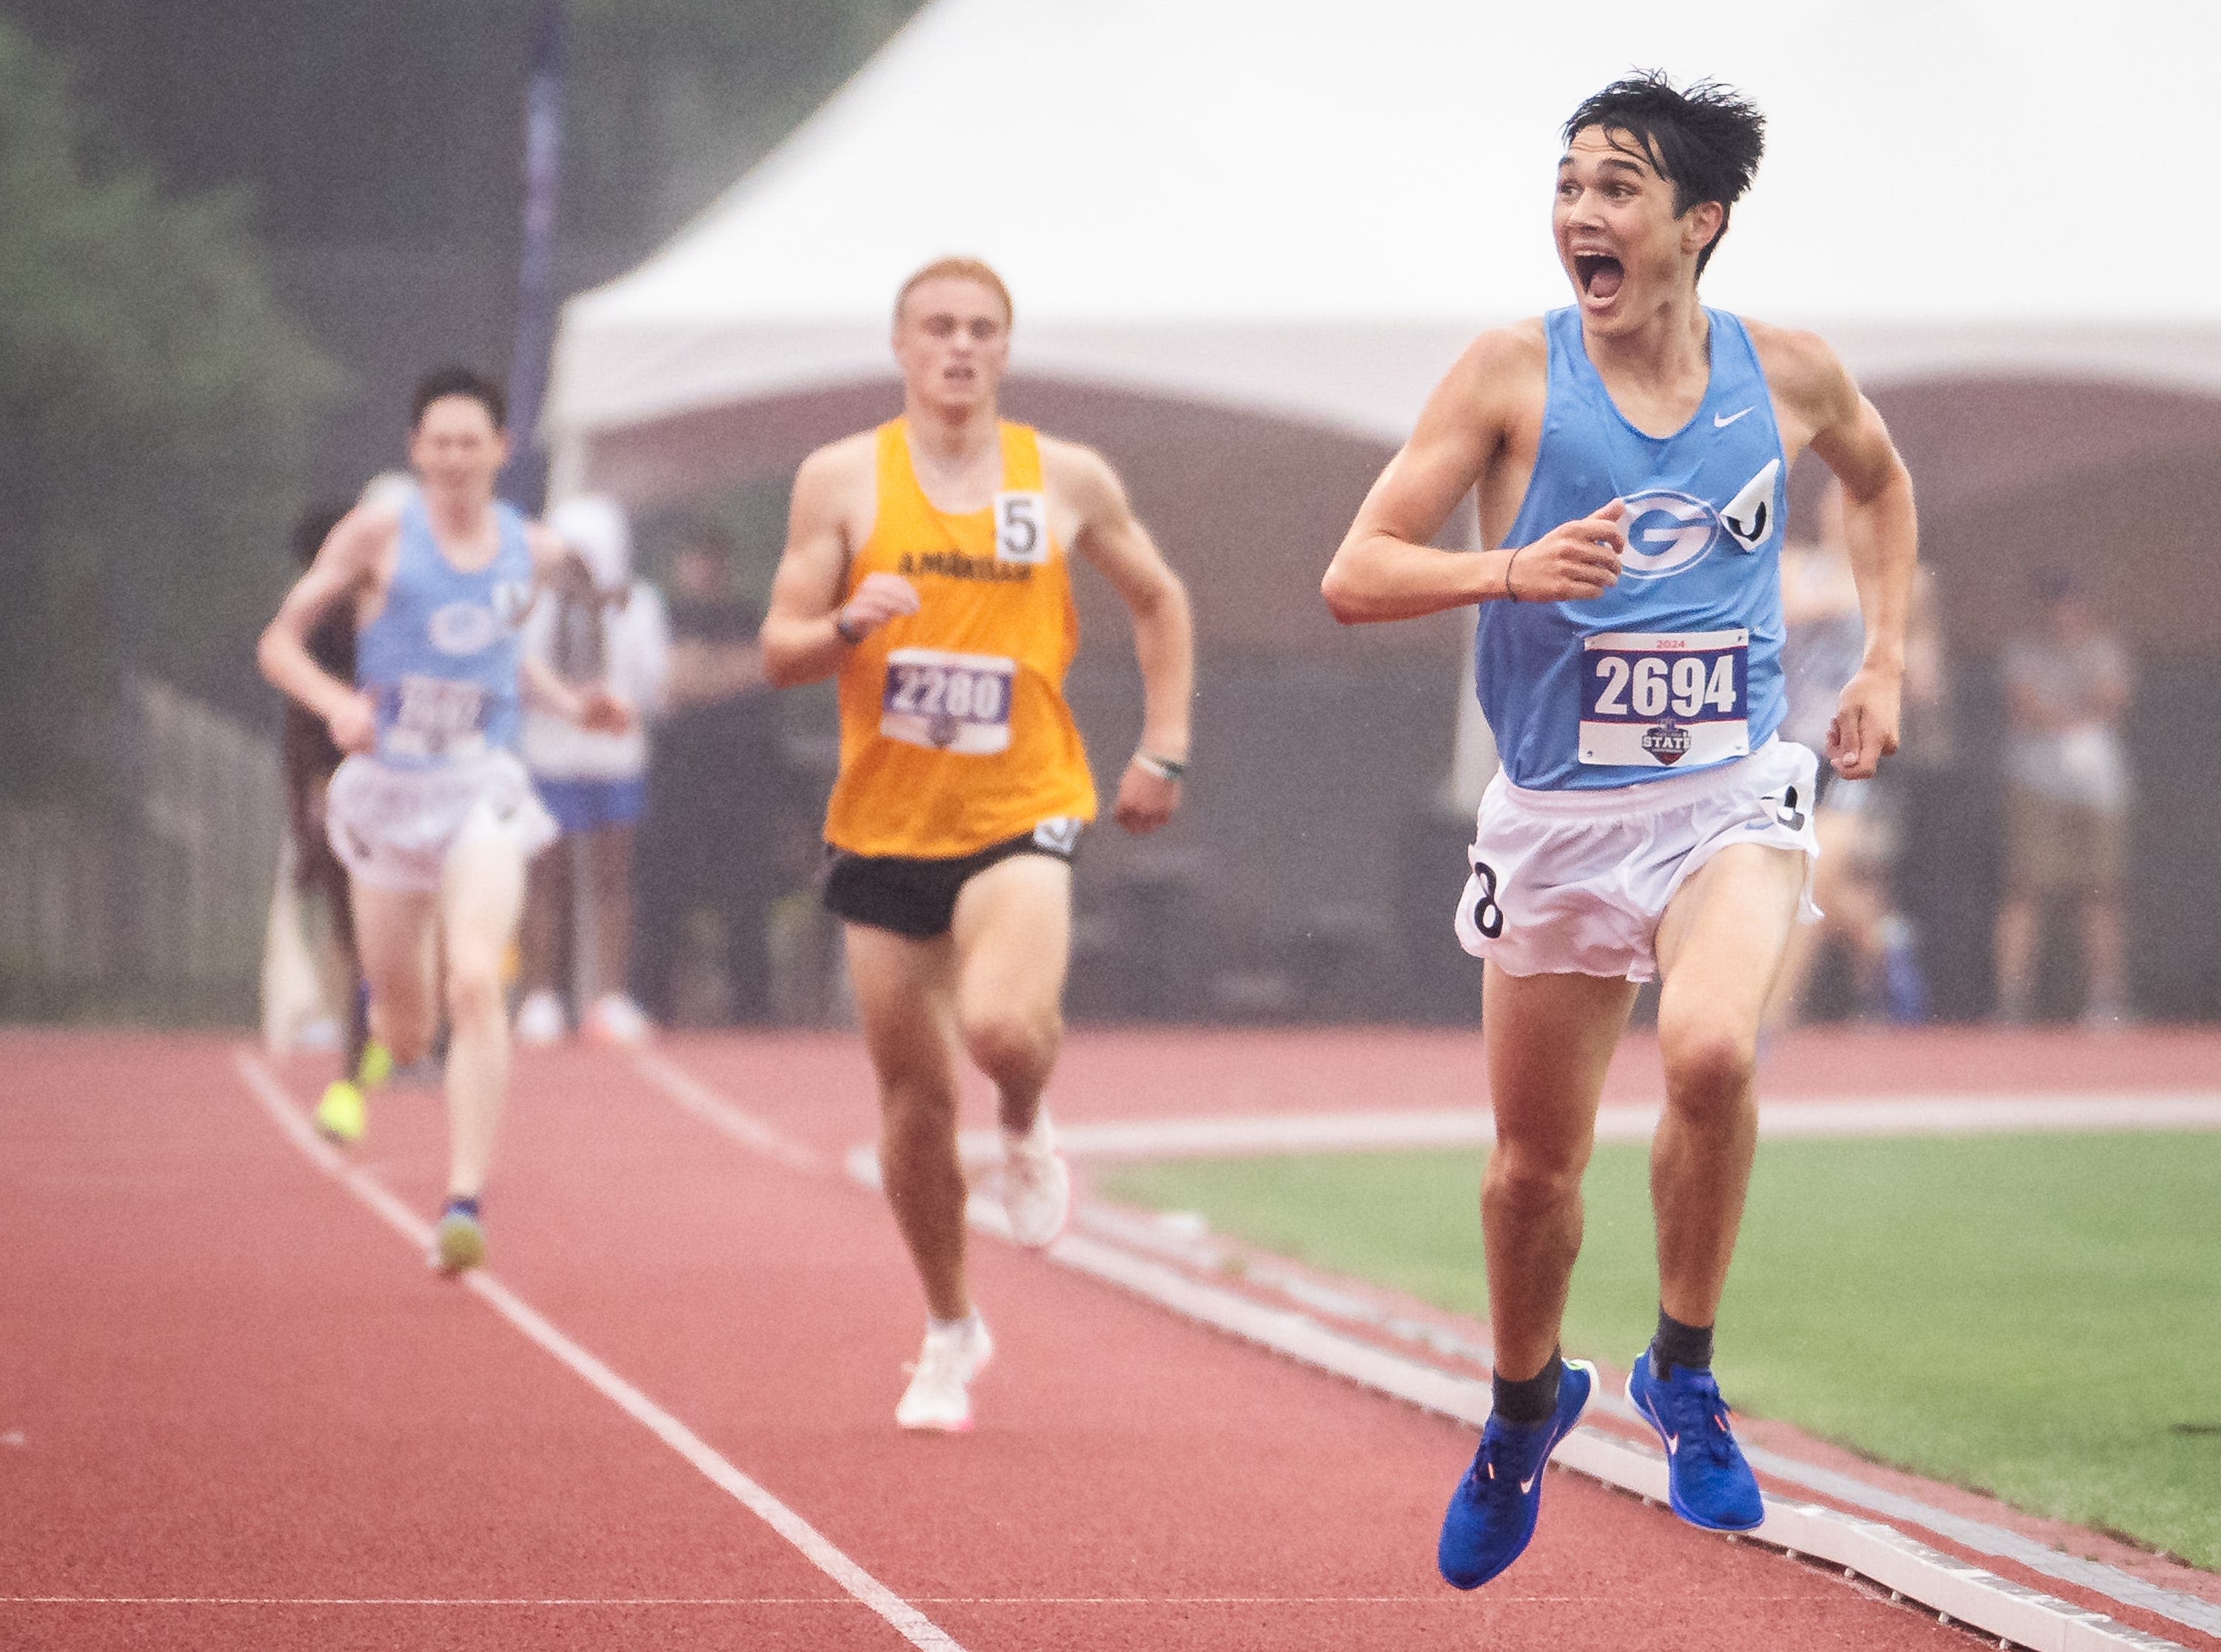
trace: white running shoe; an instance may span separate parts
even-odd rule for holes
[[[1067,1165],[1055,1150],[1054,1131],[1045,1109],[1038,1113],[1031,1131],[1023,1138],[1004,1131],[1004,1163],[1002,1179],[1003,1203],[1014,1242],[1029,1249],[1044,1249],[1063,1233],[1069,1217],[1071,1180]]]
[[[583,1030],[589,1038],[599,1043],[622,1046],[636,1046],[647,1042],[652,1025],[645,1013],[629,996],[621,993],[608,993],[597,999],[584,1019]]]
[[[544,1047],[560,1040],[567,1031],[565,1012],[560,1000],[554,991],[543,988],[529,993],[520,1007],[515,1021],[514,1036],[519,1044],[529,1047]]]
[[[993,1343],[982,1318],[975,1312],[968,1319],[946,1330],[928,1329],[917,1362],[908,1368],[914,1374],[895,1411],[898,1425],[907,1430],[963,1432],[973,1426],[967,1385],[986,1367],[993,1353]]]

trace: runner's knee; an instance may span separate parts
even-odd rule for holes
[[[1668,1104],[1678,1109],[1704,1111],[1737,1105],[1748,1095],[1755,1069],[1755,1035],[1716,1025],[1675,1026],[1661,1024],[1660,1038],[1666,1074]]]
[[[1522,1142],[1500,1138],[1490,1155],[1486,1174],[1485,1194],[1492,1201],[1503,1202],[1520,1210],[1547,1209],[1578,1194],[1588,1156],[1576,1142]]]
[[[1023,1079],[1035,1076],[1053,1060],[1061,1033],[1061,1018],[1054,1004],[1029,1010],[1009,1007],[964,1014],[961,1024],[962,1040],[973,1062],[992,1079]]]
[[[446,998],[451,1020],[459,1025],[503,1014],[503,995],[499,969],[492,964],[451,960],[448,969]]]

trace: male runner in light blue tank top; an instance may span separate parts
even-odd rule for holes
[[[1437,1561],[1448,1581],[1470,1589],[1509,1567],[1532,1537],[1546,1459],[1590,1400],[1594,1368],[1560,1357],[1558,1331],[1582,1227],[1580,1188],[1605,1069],[1642,981],[1661,979],[1658,1035],[1667,1091],[1651,1156],[1661,1279],[1659,1332],[1629,1379],[1629,1397],[1662,1439],[1674,1512],[1711,1529],[1749,1530],[1764,1512],[1710,1371],[1712,1336],[1756,1141],[1752,1079],[1760,1019],[1793,924],[1806,913],[1815,754],[1774,738],[1783,713],[1778,552],[1788,468],[1809,447],[1840,479],[1866,633],[1863,662],[1842,692],[1824,754],[1841,776],[1866,777],[1895,746],[1916,537],[1911,483],[1878,415],[1822,340],[1703,308],[1697,283],[1761,157],[1763,120],[1740,96],[1709,83],[1679,90],[1655,73],[1620,81],[1586,102],[1567,123],[1552,222],[1575,305],[1476,339],[1430,398],[1414,434],[1371,491],[1324,579],[1325,599],[1343,622],[1390,621],[1478,603],[1477,687],[1504,763],[1481,809],[1457,932],[1485,963],[1484,1027],[1497,1137],[1481,1197],[1496,1371],[1494,1412],[1446,1514]],[[1461,555],[1427,546],[1467,490],[1476,489],[1486,552]]]
[[[552,535],[494,497],[494,482],[509,452],[501,392],[467,369],[431,373],[415,393],[409,453],[418,486],[409,496],[366,501],[341,519],[263,636],[257,657],[267,678],[326,721],[346,758],[332,780],[327,816],[334,849],[347,869],[374,1035],[404,1065],[428,1050],[440,1015],[435,957],[444,959],[450,1144],[448,1194],[437,1233],[435,1263],[452,1276],[484,1259],[479,1206],[506,1088],[509,1043],[501,974],[520,911],[527,858],[554,834],[515,751],[521,688],[566,719],[617,732],[630,725],[630,710],[600,690],[579,693],[522,653],[518,633],[540,584],[553,576],[564,553]],[[325,612],[351,602],[358,621],[357,683],[341,683],[316,664],[304,642]],[[342,1138],[360,1133],[359,1117],[319,1122]]]

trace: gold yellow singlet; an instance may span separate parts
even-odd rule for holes
[[[858,855],[942,859],[965,857],[1059,817],[1092,820],[1097,799],[1081,740],[1061,691],[1079,634],[1065,552],[1049,533],[1037,433],[1024,426],[1000,424],[1004,483],[990,509],[952,516],[929,502],[910,463],[904,420],[878,429],[874,527],[848,569],[848,594],[872,571],[897,573],[917,588],[922,608],[877,630],[851,651],[838,676],[841,734],[840,772],[829,807],[825,838],[836,848]]]

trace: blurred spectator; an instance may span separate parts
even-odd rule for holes
[[[629,993],[635,828],[644,811],[649,751],[643,721],[660,708],[671,664],[670,629],[660,594],[632,577],[630,534],[621,508],[609,498],[589,496],[566,501],[548,514],[547,525],[570,551],[554,589],[536,605],[525,627],[525,648],[571,684],[601,683],[638,711],[644,720],[621,735],[591,731],[528,708],[522,730],[522,753],[538,791],[564,834],[532,863],[521,938],[524,994],[516,1025],[519,1042],[541,1045],[561,1037],[566,1026],[560,970],[568,930],[572,959],[591,964],[591,982],[582,989],[581,1030],[602,1041],[634,1044],[648,1035],[648,1022]]]
[[[328,1012],[344,1018],[342,1084],[360,1077],[369,1044],[366,1000],[363,992],[347,874],[329,845],[324,823],[328,782],[344,755],[333,742],[324,720],[288,699],[281,745],[291,836],[294,890],[322,907],[315,957],[322,998]],[[316,664],[345,683],[354,679],[356,617],[350,605],[332,612],[308,637],[307,646]],[[322,505],[310,508],[294,526],[291,547],[296,561],[305,570],[346,511],[341,505]]]
[[[641,833],[640,951],[635,980],[648,1009],[660,1019],[678,1019],[684,982],[693,977],[691,1002],[710,1002],[712,1019],[762,1020],[770,1008],[771,970],[766,932],[769,908],[782,882],[777,829],[784,770],[779,701],[765,681],[756,637],[761,614],[733,594],[735,545],[722,527],[699,522],[680,540],[672,565],[669,603],[673,641],[666,720],[660,732],[649,779],[649,811]]]
[[[2053,897],[2073,895],[2078,900],[2087,994],[2083,1019],[2093,1027],[2118,1025],[2128,1014],[2120,897],[2132,780],[2117,726],[2131,697],[2130,663],[2120,642],[2100,628],[2069,575],[2054,571],[2037,583],[2047,608],[2045,633],[2017,639],[2005,649],[2003,669],[2011,727],[2007,754],[2007,863],[2005,896],[1996,923],[1996,956],[1999,1017],[2011,1024],[2030,1019],[2036,956],[2044,906]]]
[[[1768,1016],[1776,1026],[1801,1018],[1814,964],[1830,942],[1845,946],[1850,957],[1859,1016],[1881,1014],[1900,1025],[1926,1019],[1929,999],[1913,924],[1899,907],[1893,882],[1905,814],[1900,772],[1928,733],[1944,689],[1931,591],[1924,574],[1916,588],[1908,643],[1900,750],[1871,781],[1846,781],[1834,775],[1827,762],[1828,734],[1842,689],[1861,665],[1864,646],[1863,622],[1843,526],[1842,489],[1831,479],[1820,500],[1817,542],[1785,545],[1781,557],[1785,677],[1788,704],[1780,738],[1806,745],[1822,757],[1814,825],[1824,851],[1814,869],[1814,900],[1824,915],[1819,923],[1793,929]]]

